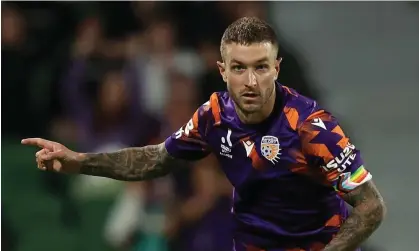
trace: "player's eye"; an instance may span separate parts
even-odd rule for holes
[[[258,65],[256,68],[256,70],[265,70],[269,69],[269,65],[265,64],[261,64],[263,65]]]
[[[241,71],[245,70],[245,67],[240,65],[234,65],[233,67],[232,65],[232,70],[240,72]]]

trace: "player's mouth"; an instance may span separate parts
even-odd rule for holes
[[[244,97],[245,99],[252,100],[258,98],[259,96],[258,94],[251,92],[247,92],[249,93],[245,93],[241,96]]]

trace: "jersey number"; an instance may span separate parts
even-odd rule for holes
[[[182,126],[176,133],[175,136],[176,140],[177,139],[181,138],[183,134],[188,137],[190,132],[190,131],[194,129],[194,125],[192,119],[186,124],[185,129],[184,130]]]

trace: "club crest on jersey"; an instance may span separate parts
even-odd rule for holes
[[[280,158],[279,156],[281,155],[280,150],[281,150],[278,138],[273,136],[263,136],[261,142],[261,151],[262,155],[272,163],[274,164],[278,162]]]

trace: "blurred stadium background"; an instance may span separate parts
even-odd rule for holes
[[[280,40],[280,54],[284,57],[279,78],[282,83],[318,100],[337,115],[360,148],[388,205],[388,217],[383,225],[366,244],[365,251],[419,250],[419,201],[417,197],[419,169],[416,157],[419,151],[419,7],[412,2],[107,2],[1,2],[2,145],[1,180],[2,250],[34,251],[121,250],[145,251],[179,250],[210,251],[224,249],[218,245],[227,235],[223,231],[228,228],[229,186],[211,159],[198,163],[199,168],[184,168],[177,174],[151,182],[129,184],[100,178],[72,177],[38,172],[33,161],[35,149],[20,147],[21,137],[40,136],[60,141],[79,151],[103,151],[158,142],[182,125],[200,103],[204,103],[211,92],[226,89],[217,72],[215,61],[219,58],[219,43],[223,31],[230,22],[241,16],[258,16],[268,20],[276,27]]]

